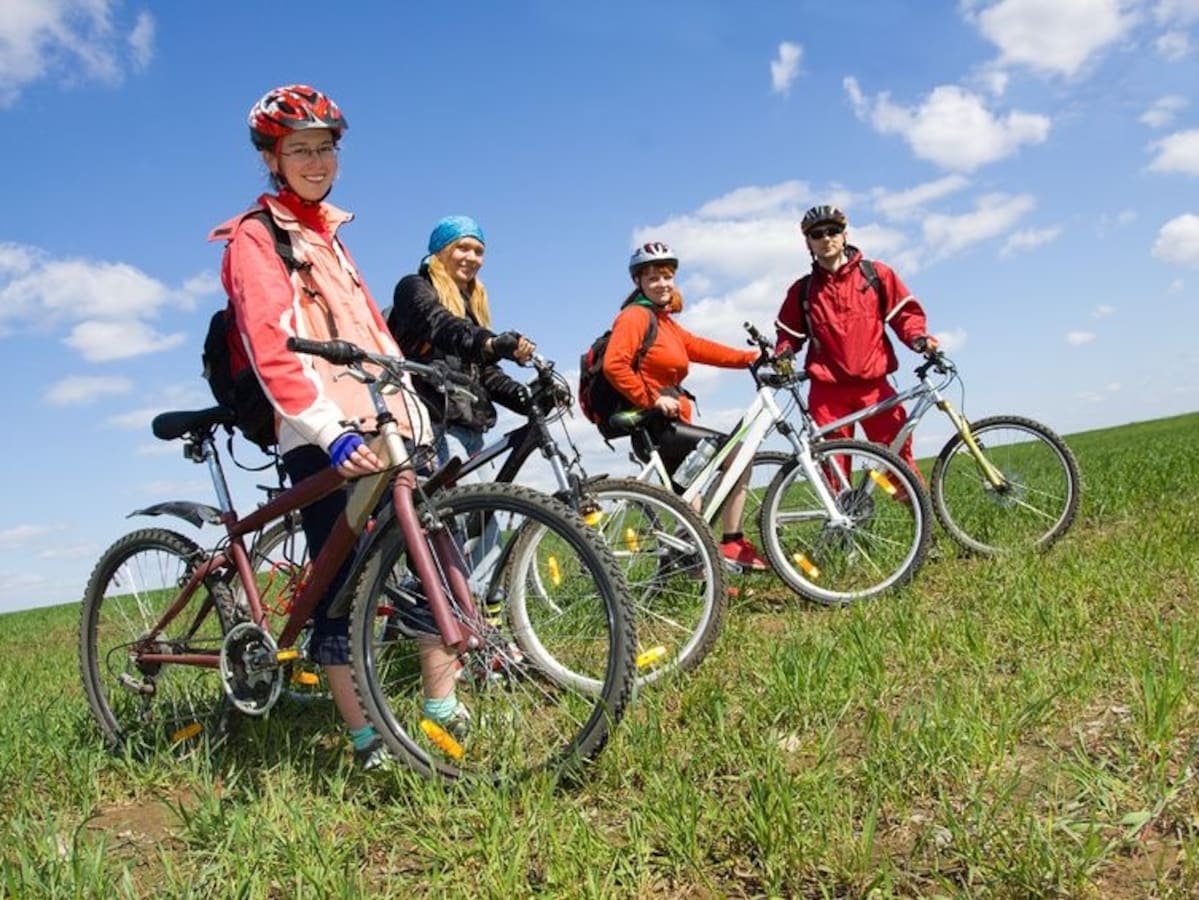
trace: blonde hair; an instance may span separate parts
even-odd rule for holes
[[[669,308],[670,313],[679,313],[683,307],[683,296],[677,286],[672,286]],[[656,274],[661,270],[669,271],[673,275],[677,273],[677,267],[669,263],[655,263],[646,265],[638,270],[637,274],[638,278],[642,272],[649,270]],[[625,300],[622,306],[626,305],[642,295],[639,282]]]
[[[447,270],[444,259],[448,258],[456,240],[428,258],[427,264],[432,283],[442,305],[458,318],[466,318],[466,305],[462,292]],[[477,324],[485,328],[491,328],[491,318],[486,290],[481,280],[476,276],[472,281],[467,292],[471,315]]]

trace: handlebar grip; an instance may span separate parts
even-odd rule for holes
[[[308,339],[289,336],[286,347],[294,352],[318,356],[332,363],[344,365],[360,361],[366,358],[365,352],[356,345],[349,342],[340,340],[326,341],[316,341]]]

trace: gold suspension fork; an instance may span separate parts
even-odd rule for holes
[[[1000,471],[986,457],[977,442],[965,418],[947,399],[937,399],[936,406],[947,415],[970,452],[983,477],[988,481],[992,488],[998,491],[1007,487],[1006,479]]]

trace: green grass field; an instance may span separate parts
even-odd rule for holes
[[[1199,895],[1199,787],[1196,783],[1199,563],[1199,419],[1199,414],[1070,436],[1085,482],[1082,511],[1071,533],[1044,556],[992,561],[961,557],[941,534],[938,555],[907,589],[865,605],[835,610],[800,602],[767,577],[745,579],[715,651],[695,673],[644,692],[582,784],[563,789],[541,780],[506,790],[464,790],[398,773],[378,779],[355,772],[331,707],[285,702],[212,755],[140,763],[107,754],[86,705],[77,670],[78,605],[0,616],[0,830],[0,895],[19,897],[443,897],[1142,897]]]

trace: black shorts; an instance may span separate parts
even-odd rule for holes
[[[705,438],[715,438],[719,449],[727,440],[729,435],[709,429],[656,415],[649,418],[644,429],[639,430],[632,435],[632,449],[637,458],[648,463],[652,449],[656,446],[668,473],[672,475],[689,453]],[[650,443],[645,442],[647,433]]]

